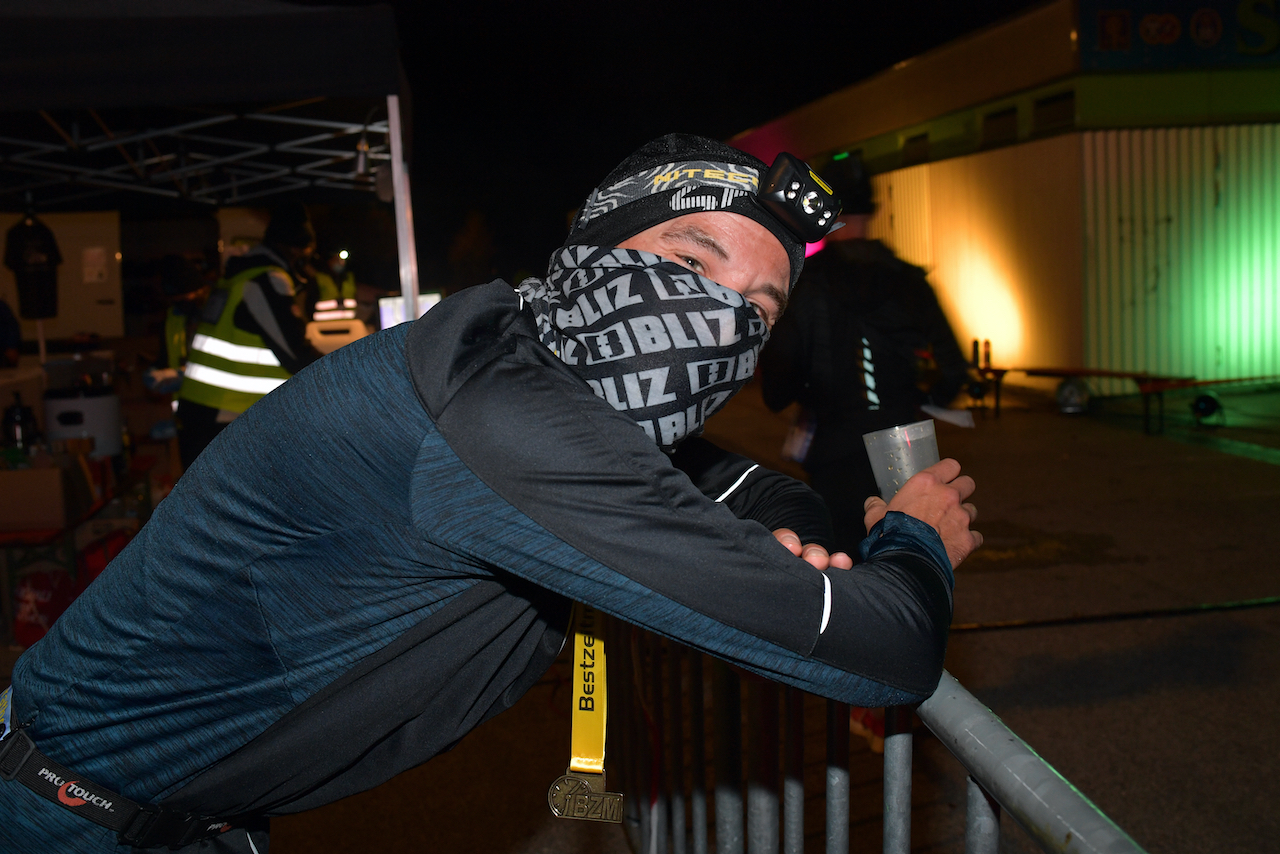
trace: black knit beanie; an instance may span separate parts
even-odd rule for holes
[[[873,214],[876,209],[872,184],[868,173],[860,157],[855,154],[831,161],[821,172],[821,177],[832,189],[842,202],[843,214]]]
[[[690,213],[721,210],[743,215],[764,226],[777,238],[788,254],[792,286],[799,276],[805,256],[805,244],[755,200],[768,166],[758,158],[718,141],[689,134],[668,134],[639,148],[620,163],[589,196],[575,217],[566,244],[614,247],[637,234],[662,222]]]

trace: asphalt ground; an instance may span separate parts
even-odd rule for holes
[[[987,541],[958,571],[955,622],[946,665],[952,674],[1149,852],[1280,851],[1277,708],[1280,698],[1280,607],[1266,601],[1280,595],[1280,393],[1256,389],[1218,389],[1225,415],[1202,425],[1190,415],[1191,392],[1166,394],[1164,433],[1144,434],[1139,397],[1093,401],[1089,414],[1060,415],[1048,396],[1008,388],[1001,416],[982,409],[972,431],[938,424],[940,452],[957,458],[978,483],[979,528]],[[553,819],[546,808],[546,786],[565,769],[568,740],[567,697],[554,668],[515,708],[480,727],[451,752],[368,793],[307,813],[273,820],[272,850],[278,854],[320,851],[595,852],[626,852],[625,836],[614,826]],[[929,732],[916,728],[913,785],[913,852],[963,852],[964,771]],[[789,421],[766,410],[750,386],[708,428],[712,438],[784,470],[776,455]],[[852,746],[851,850],[881,850],[879,757],[855,736]],[[821,777],[821,704],[808,704],[806,778]],[[1035,851],[1027,835],[1005,820],[1001,851]],[[810,829],[808,848],[821,851],[821,832]],[[0,663],[0,685],[6,679],[12,651]]]

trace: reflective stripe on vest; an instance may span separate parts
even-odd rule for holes
[[[312,319],[316,321],[335,320],[346,320],[355,319],[357,304],[356,299],[327,299],[317,301],[315,305]]]
[[[229,361],[254,365],[281,366],[273,351],[268,348],[237,344],[198,333],[192,339],[191,350],[210,354]]]
[[[196,363],[189,363],[186,372],[186,379],[195,381],[219,388],[262,396],[267,394],[284,383],[286,379],[265,377],[256,377],[233,373]]]

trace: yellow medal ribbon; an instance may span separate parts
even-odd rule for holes
[[[554,781],[548,792],[549,806],[556,817],[613,822],[621,822],[622,795],[604,791],[604,763],[607,717],[607,698],[605,644],[601,634],[603,616],[592,607],[579,603],[574,606],[572,625],[574,639],[572,669],[573,696],[570,762],[566,774]]]
[[[607,717],[607,698],[605,644],[599,633],[601,626],[601,615],[589,606],[579,603],[574,606],[574,650],[572,723],[570,771],[603,774]]]

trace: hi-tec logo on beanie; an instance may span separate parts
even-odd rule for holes
[[[641,147],[618,165],[588,197],[575,218],[565,245],[616,246],[643,231],[678,216],[698,212],[724,211],[748,217],[766,228],[787,251],[793,286],[803,265],[805,244],[756,202],[761,180],[768,170],[766,164],[751,155],[717,141],[691,135],[670,134]]]
[[[626,205],[657,194],[666,194],[669,209],[678,215],[693,210],[716,210],[729,207],[735,200],[758,192],[760,172],[748,166],[702,161],[692,161],[681,163],[669,163],[628,177],[613,185],[593,190],[581,209],[575,228],[584,227],[589,223]]]

